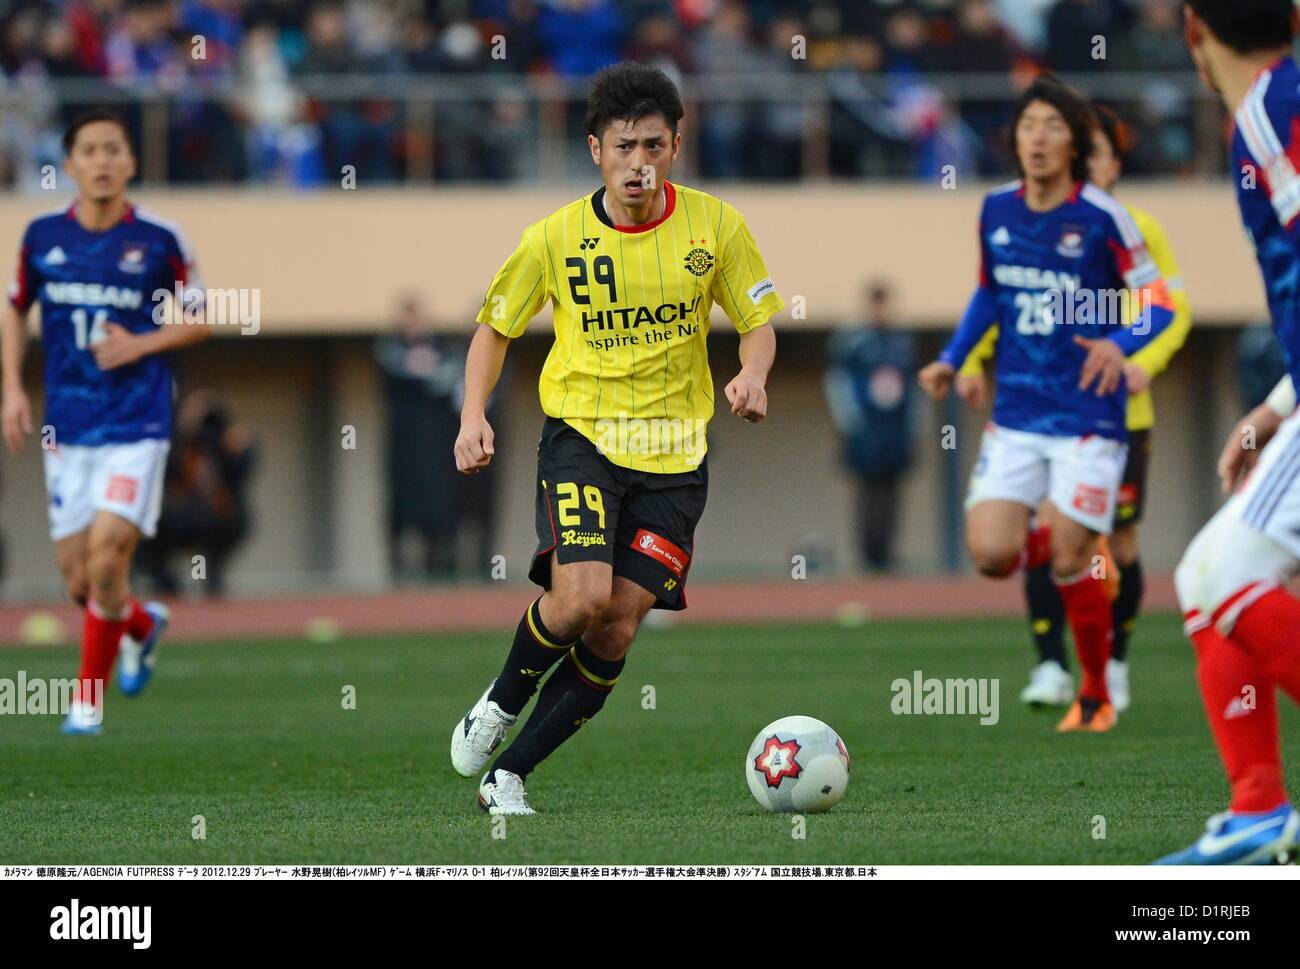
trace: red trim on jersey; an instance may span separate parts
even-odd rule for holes
[[[31,307],[31,295],[29,291],[29,281],[27,271],[27,263],[30,251],[28,247],[22,247],[15,280],[17,289],[10,301],[18,309],[25,311]]]
[[[1079,200],[1081,192],[1084,186],[1084,182],[1079,181],[1075,183],[1074,188],[1068,199],[1069,203],[1077,203]]]
[[[175,280],[184,287],[188,282],[188,268],[182,260],[173,254],[169,254],[168,259],[173,271]]]
[[[641,233],[655,228],[667,220],[673,213],[675,209],[676,193],[674,186],[665,179],[664,185],[665,199],[665,209],[663,215],[655,221],[641,225],[624,226],[615,224],[614,228],[618,231],[626,233]]]
[[[135,221],[135,207],[131,203],[127,202],[123,216],[118,222],[104,230],[98,231],[108,231],[112,228],[121,223],[130,223]],[[77,203],[75,199],[69,207],[66,214],[67,218],[75,220]]]

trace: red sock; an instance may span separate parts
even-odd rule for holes
[[[1246,605],[1233,626],[1229,638],[1236,645],[1250,655],[1262,673],[1282,687],[1294,701],[1300,704],[1300,602],[1280,588],[1272,588],[1253,602]],[[1252,586],[1228,599],[1216,612],[1216,619],[1244,595],[1248,601]]]
[[[109,680],[113,664],[116,658],[122,634],[126,629],[128,622],[125,614],[115,618],[106,617],[96,602],[92,599],[87,605],[84,624],[78,698],[82,699],[82,692],[90,691],[90,696],[84,698],[86,703],[97,701],[102,694],[102,688]],[[102,684],[97,693],[91,684],[97,680]]]
[[[1223,638],[1206,618],[1194,611],[1187,614],[1185,627],[1198,656],[1197,676],[1210,727],[1232,788],[1231,809],[1235,811],[1270,811],[1286,801],[1280,752],[1275,684],[1265,676],[1255,661],[1232,642]]]
[[[144,608],[139,601],[133,598],[128,605],[129,613],[126,619],[126,632],[135,640],[142,643],[149,635],[153,628],[153,618]]]
[[[1113,634],[1112,607],[1104,584],[1089,571],[1076,578],[1057,582],[1074,638],[1082,674],[1080,697],[1110,702],[1104,673],[1110,656]]]
[[[1047,563],[1050,559],[1050,531],[1047,525],[1041,525],[1030,530],[1025,545],[1017,559],[1004,575],[1009,576],[1021,570],[1031,570]]]

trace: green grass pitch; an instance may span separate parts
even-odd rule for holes
[[[1109,736],[1056,735],[1057,712],[1027,712],[1016,700],[1031,661],[1025,629],[1013,620],[872,622],[862,626],[744,626],[647,629],[634,647],[628,668],[602,714],[539,769],[528,783],[537,818],[508,819],[502,839],[473,803],[477,782],[454,775],[446,753],[452,726],[497,670],[507,644],[500,634],[349,639],[325,645],[296,641],[231,642],[163,648],[156,679],[138,700],[110,695],[103,737],[63,737],[55,717],[0,717],[0,864],[174,863],[453,864],[757,864],[1143,863],[1194,840],[1207,816],[1225,807],[1227,792],[1195,691],[1192,655],[1173,615],[1144,617],[1134,642],[1133,709]],[[751,738],[767,722],[796,712],[825,719],[842,735],[854,761],[846,799],[828,815],[807,817],[805,839],[793,839],[791,818],[760,810],[747,790],[741,767]],[[974,716],[895,716],[889,684],[917,669],[932,677],[998,677],[1001,721],[982,727]],[[75,661],[69,650],[0,651],[0,676],[69,676]],[[1294,751],[1300,718],[1284,699],[1283,733]],[[195,815],[205,818],[206,840],[191,837]],[[343,709],[344,687],[356,689],[356,710]],[[1292,792],[1300,778],[1293,764],[1288,774]]]

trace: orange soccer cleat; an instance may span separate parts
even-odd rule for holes
[[[1102,558],[1102,571],[1099,577],[1103,584],[1108,598],[1112,603],[1118,598],[1120,583],[1120,570],[1111,553],[1107,536],[1099,535],[1096,554]]]
[[[1057,732],[1092,732],[1101,733],[1110,731],[1117,723],[1117,715],[1111,703],[1082,698],[1077,698],[1065,716],[1056,727]]]

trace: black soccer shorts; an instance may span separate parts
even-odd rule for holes
[[[1150,429],[1130,431],[1127,458],[1117,498],[1113,522],[1114,529],[1126,525],[1135,525],[1141,521],[1144,511],[1151,451]]]
[[[536,498],[536,526],[538,544],[529,573],[530,580],[550,590],[552,554],[560,564],[592,560],[611,564],[615,575],[623,576],[657,596],[654,608],[681,610],[686,608],[684,590],[692,558],[695,528],[705,508],[708,480],[706,461],[696,470],[679,473],[654,473],[623,468],[609,461],[591,441],[560,419],[547,417],[539,444]]]

